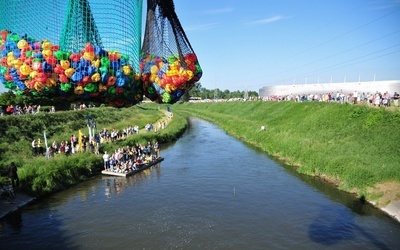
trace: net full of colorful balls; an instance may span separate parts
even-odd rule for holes
[[[136,72],[130,63],[129,56],[122,54],[117,51],[108,51],[101,47],[87,43],[82,50],[75,52],[61,50],[59,46],[54,44],[47,40],[39,41],[26,35],[22,35],[3,30],[0,33],[0,83],[20,95],[37,96],[66,99],[72,101],[84,99],[113,106],[130,106],[141,102],[144,95],[153,101],[164,103],[173,103],[179,100],[183,93],[188,90],[200,79],[202,72],[195,54],[184,55],[182,59],[178,56],[172,55],[166,58],[154,55],[148,55],[140,57],[140,72]]]

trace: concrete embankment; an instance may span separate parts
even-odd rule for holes
[[[4,194],[1,196],[0,201],[0,219],[6,216],[11,213],[16,211],[19,209],[35,200],[36,198],[23,193],[17,191],[16,193],[16,197],[14,198],[9,197]]]
[[[400,201],[394,201],[385,207],[380,209],[382,210],[394,218],[398,221],[400,222]]]

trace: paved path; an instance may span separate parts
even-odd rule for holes
[[[7,196],[3,195],[0,198],[0,219],[13,212],[18,210],[20,208],[35,200],[35,198],[21,192],[16,191],[16,197],[17,198],[13,199]]]
[[[400,201],[395,201],[393,202],[392,202],[388,205],[385,207],[380,210],[382,210],[389,214],[391,216],[398,220],[400,223]]]

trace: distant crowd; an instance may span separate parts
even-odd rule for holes
[[[35,114],[41,112],[41,106],[39,105],[27,105],[23,106],[23,107],[19,105],[8,105],[4,110],[2,106],[0,106],[0,115],[2,116],[6,114],[11,115],[18,115],[31,114]],[[50,112],[52,111],[55,112],[54,106]]]
[[[95,132],[95,125],[93,128],[93,136],[89,137],[84,134],[80,134],[81,138],[79,141],[79,135],[72,134],[70,138],[59,142],[55,140],[49,145],[47,145],[48,149],[46,153],[46,145],[44,145],[43,140],[39,138],[33,140],[31,144],[32,148],[32,154],[36,156],[43,156],[47,154],[48,157],[54,157],[58,154],[67,155],[67,156],[79,152],[91,152],[97,155],[100,154],[99,149],[101,144],[107,143],[111,143],[118,140],[123,140],[132,135],[141,133],[138,125],[131,126],[131,125],[120,130],[112,128],[112,129],[103,128],[99,132]],[[165,128],[168,124],[168,120],[172,119],[172,112],[168,112],[168,117],[160,120],[154,125],[151,123],[146,124],[143,129],[143,132],[147,133],[152,131],[157,132]],[[137,145],[138,147],[142,148],[145,146]]]
[[[41,105],[26,105],[22,106],[17,104],[15,105],[9,105],[5,107],[1,106],[0,107],[0,116],[7,115],[19,115],[32,114],[36,114],[42,112],[44,112],[55,113],[56,111],[55,107],[53,106],[46,110],[42,110],[42,109]],[[91,104],[86,105],[85,103],[80,103],[82,104],[76,104],[72,105],[71,109],[76,110],[80,110],[88,108],[92,108],[96,107],[95,105]]]
[[[105,128],[100,131],[90,138],[84,134],[81,135],[81,143],[79,143],[79,138],[73,133],[69,139],[58,142],[55,139],[48,147],[48,152],[46,152],[46,145],[43,145],[43,141],[39,138],[33,140],[31,144],[32,148],[32,154],[36,156],[42,156],[47,153],[49,157],[53,157],[58,154],[69,155],[74,154],[78,152],[91,152],[98,155],[100,153],[99,150],[100,145],[104,143],[111,143],[117,140],[122,140],[131,135],[139,133],[139,125],[130,126],[122,130],[113,129],[109,130]],[[145,132],[156,131],[151,124],[152,130],[148,129],[149,125],[148,123],[145,128]]]
[[[400,95],[396,92],[392,95],[387,91],[383,93],[377,91],[374,93],[368,93],[355,91],[352,93],[345,93],[337,91],[336,93],[316,94],[294,94],[278,96],[272,96],[260,97],[260,100],[267,101],[284,101],[307,102],[313,101],[324,102],[333,102],[354,104],[358,104],[365,103],[369,106],[384,107],[389,107],[393,104],[394,107],[399,107],[399,103]]]

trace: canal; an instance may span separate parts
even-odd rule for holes
[[[42,199],[0,220],[0,249],[211,249],[400,249],[400,224],[381,211],[319,180],[297,174],[294,169],[281,165],[261,152],[233,138],[213,124],[191,117],[189,129],[179,140],[163,147],[160,153],[165,159],[162,163],[134,176],[126,178],[98,176],[64,191]]]

